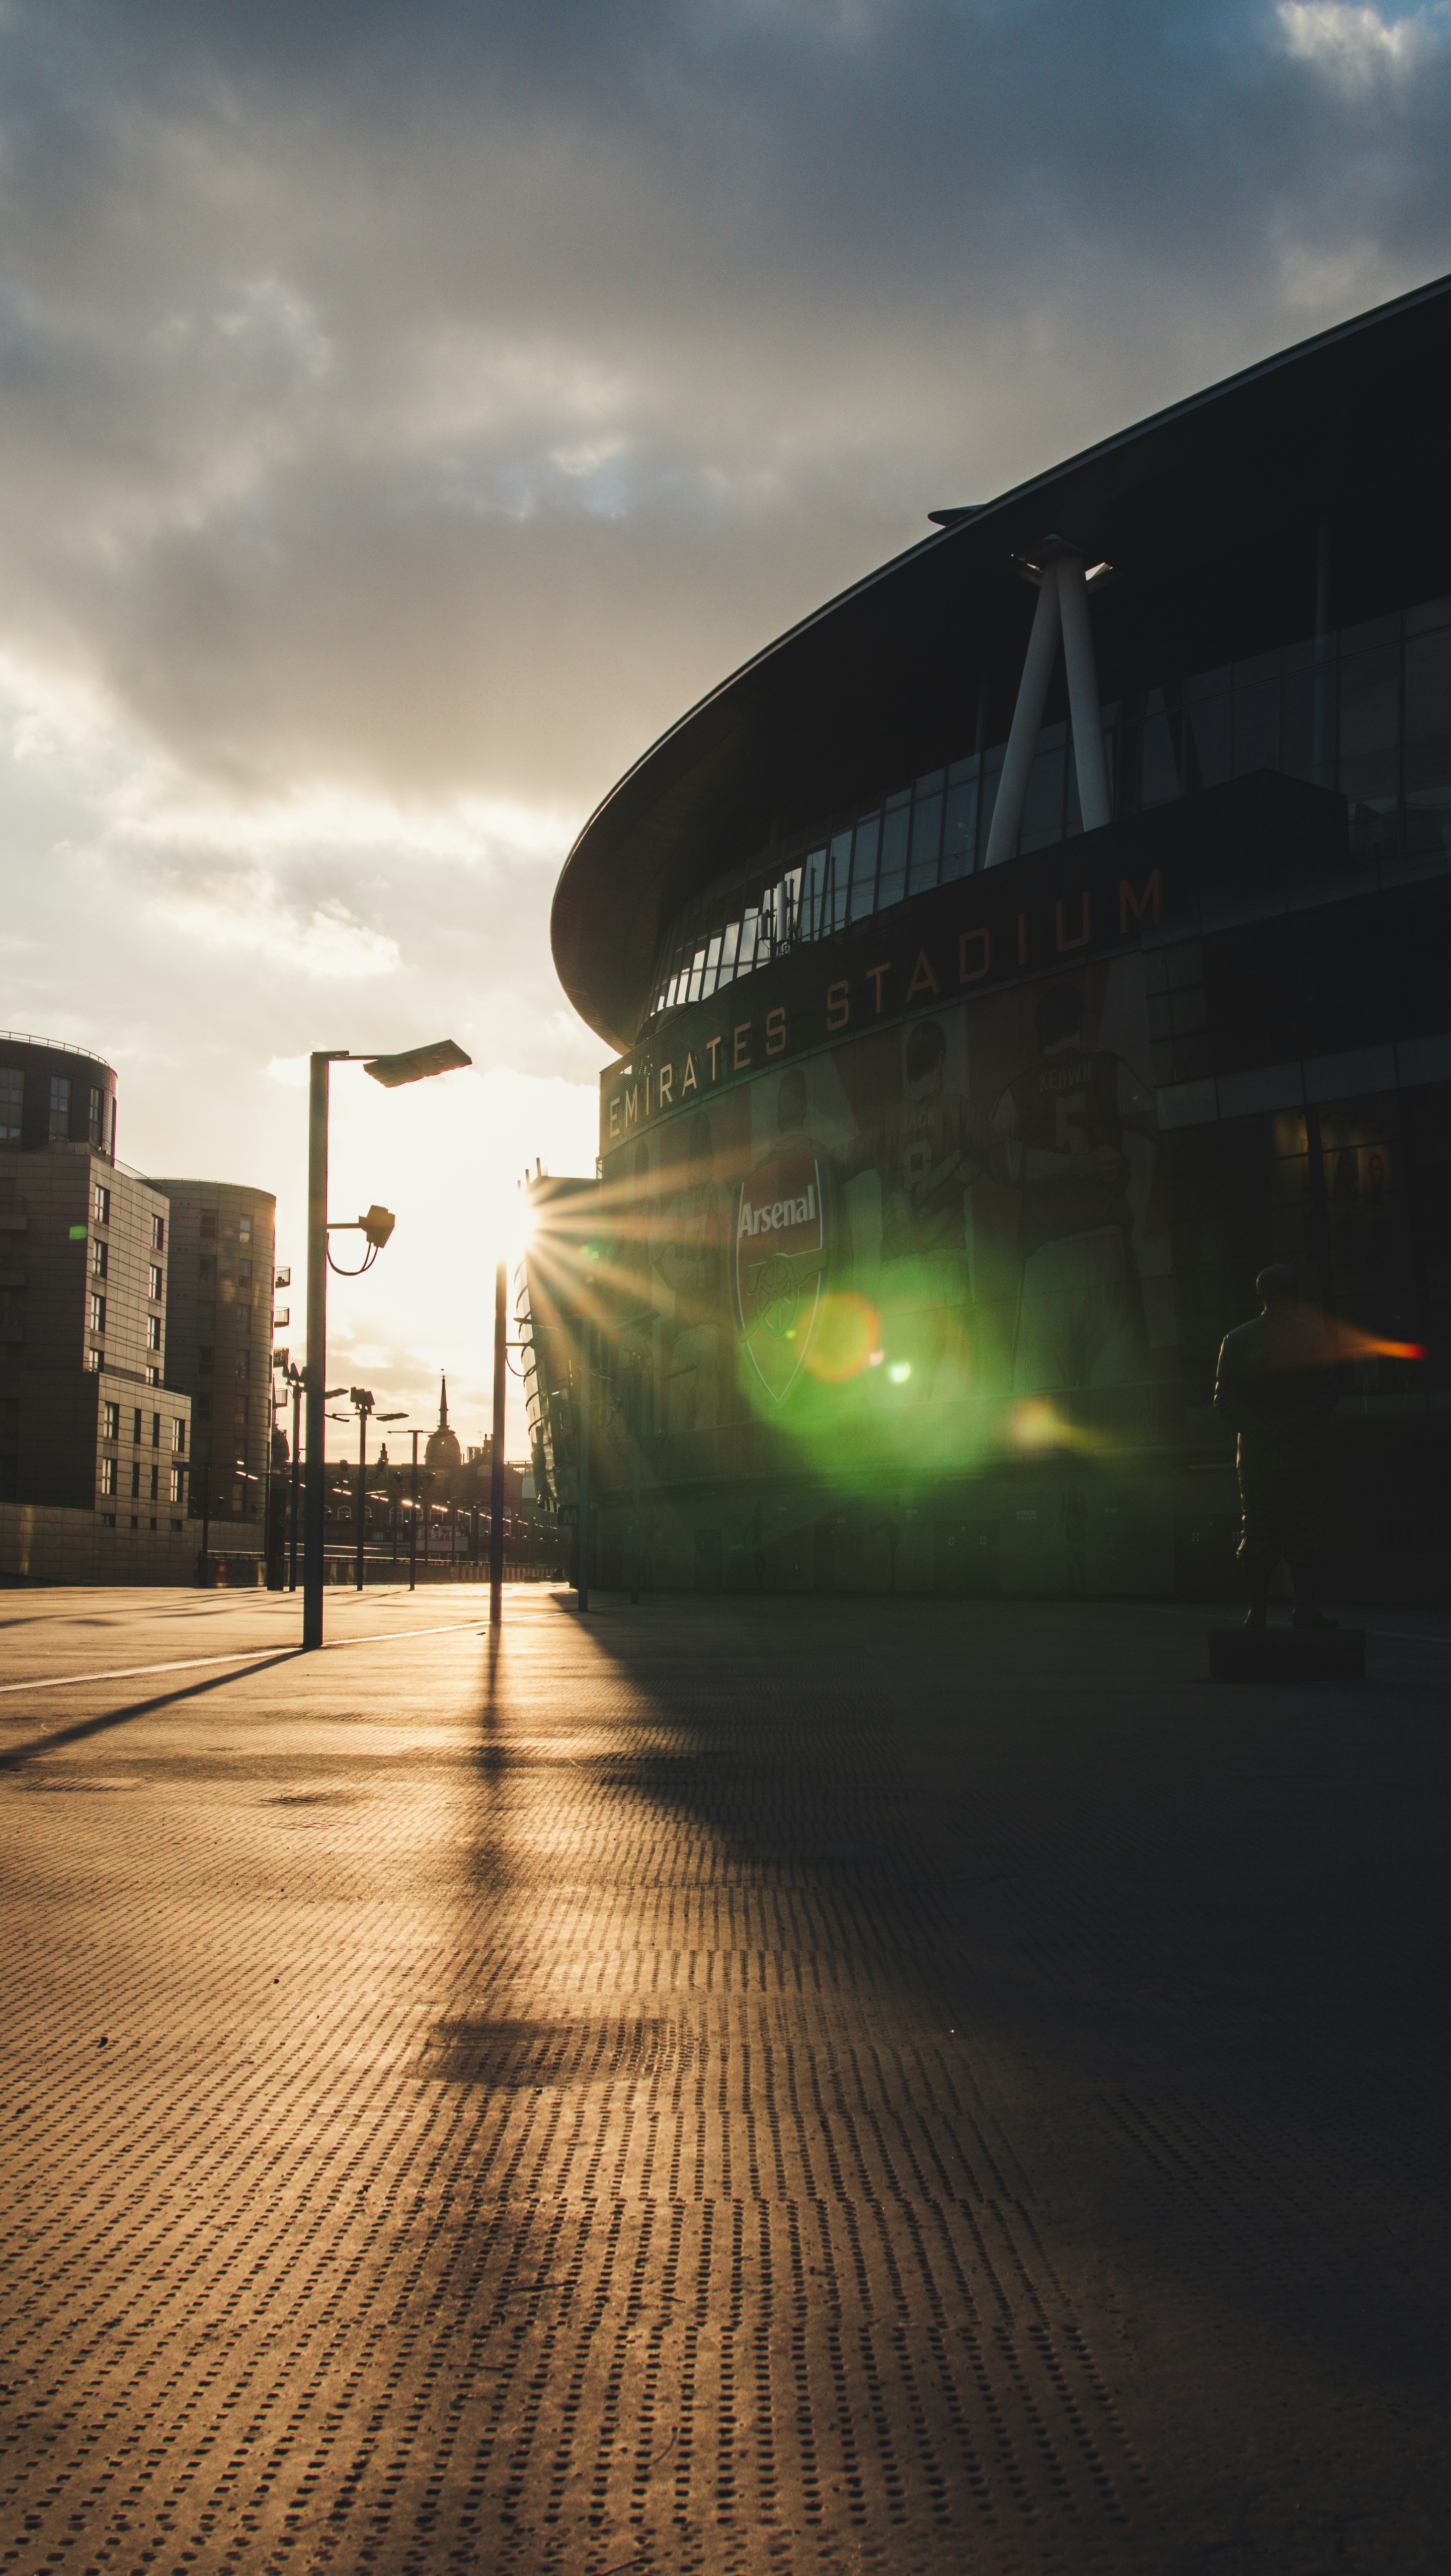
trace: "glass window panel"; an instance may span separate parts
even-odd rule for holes
[[[937,885],[942,833],[943,796],[940,791],[923,797],[920,793],[913,809],[909,872],[909,889],[914,895]],[[942,773],[935,774],[940,783]]]
[[[1333,784],[1334,749],[1336,714],[1336,677],[1333,639],[1325,638],[1319,648],[1319,662],[1314,659],[1315,648],[1309,648],[1308,659],[1286,674],[1282,686],[1279,766],[1293,776]]]
[[[1227,694],[1190,700],[1186,709],[1186,787],[1192,790],[1212,787],[1230,777],[1231,702]]]
[[[1019,842],[1020,850],[1027,851],[1062,840],[1064,825],[1064,780],[1065,752],[1061,742],[1056,746],[1038,750],[1030,769]]]
[[[919,802],[942,792],[945,784],[945,772],[939,769],[919,777],[915,783],[915,796]]]
[[[721,957],[718,979],[719,985],[726,985],[734,979],[741,934],[741,922],[735,919],[727,925],[722,937]]]
[[[1147,717],[1142,727],[1141,744],[1140,805],[1147,807],[1174,798],[1180,793],[1180,780],[1171,720],[1167,714],[1156,711]]]
[[[716,988],[721,950],[721,935],[717,932],[707,943],[705,968],[701,987],[702,997],[708,997]]]
[[[834,835],[829,850],[826,908],[823,931],[839,931],[845,924],[850,881],[852,834],[849,826]]]
[[[1365,754],[1395,747],[1399,713],[1398,654],[1394,647],[1385,646],[1376,651],[1342,659],[1340,677],[1339,742],[1342,765]]]
[[[945,801],[941,879],[945,884],[972,871],[975,864],[978,793],[977,763],[966,764],[970,773],[948,789]]]
[[[1279,657],[1277,651],[1238,661],[1234,666],[1234,685],[1236,694],[1241,687],[1248,687],[1276,679],[1279,671]]]
[[[1233,706],[1233,775],[1242,776],[1259,769],[1276,766],[1278,758],[1278,678],[1264,678],[1241,681],[1240,672],[1256,669],[1259,665],[1241,665],[1237,670]]]
[[[801,936],[813,940],[823,936],[828,925],[826,914],[827,888],[827,853],[824,847],[819,846],[810,852],[804,864],[802,887]]]
[[[1405,651],[1405,688],[1404,731],[1408,751],[1411,744],[1451,740],[1451,627],[1438,633],[1408,641]]]
[[[877,910],[882,910],[902,899],[905,887],[910,817],[910,809],[904,796],[888,802],[882,822],[878,884]]]
[[[1404,613],[1405,632],[1408,637],[1451,624],[1451,596],[1420,604]]]
[[[1339,783],[1341,792],[1353,803],[1376,802],[1393,802],[1396,796],[1398,763],[1394,745],[1384,749],[1342,758],[1339,764]]]
[[[878,851],[881,817],[874,813],[858,820],[854,833],[850,903],[850,917],[853,921],[868,916],[875,908]]]
[[[981,786],[979,828],[979,847],[985,857],[992,819],[1001,777],[1005,746],[997,745],[985,757]]]
[[[1191,676],[1184,681],[1184,694],[1186,703],[1228,695],[1232,676],[1228,666],[1222,667]]]
[[[1352,627],[1343,628],[1340,633],[1340,650],[1343,657],[1374,648],[1383,648],[1394,651],[1400,640],[1400,617],[1398,611]]]

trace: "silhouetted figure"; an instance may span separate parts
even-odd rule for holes
[[[1243,1519],[1239,1555],[1249,1591],[1248,1627],[1266,1625],[1269,1584],[1280,1560],[1287,1562],[1295,1589],[1295,1628],[1333,1627],[1320,1608],[1333,1461],[1331,1419],[1338,1391],[1333,1339],[1324,1319],[1298,1304],[1292,1271],[1278,1264],[1262,1270],[1255,1281],[1263,1312],[1225,1337],[1219,1355],[1214,1401],[1216,1411],[1236,1427],[1238,1472]]]

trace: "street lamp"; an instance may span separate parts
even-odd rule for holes
[[[359,1429],[359,1477],[355,1519],[356,1533],[356,1589],[360,1592],[364,1589],[366,1528],[366,1434],[368,1418],[374,1413],[375,1400],[371,1390],[355,1387],[349,1389],[349,1399],[357,1412]],[[376,1415],[379,1423],[404,1420],[406,1411]]]
[[[310,1058],[307,1295],[306,1436],[303,1649],[321,1648],[323,1638],[325,1382],[326,1367],[326,1300],[329,1222],[326,1217],[330,1066],[335,1062],[361,1061],[370,1076],[389,1089],[471,1064],[471,1058],[450,1039],[392,1056],[345,1050],[313,1051]],[[370,1268],[394,1229],[390,1212],[374,1206],[366,1216],[336,1230],[362,1230],[367,1246],[361,1270]]]

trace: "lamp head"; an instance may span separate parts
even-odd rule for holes
[[[387,1244],[396,1225],[396,1215],[375,1202],[358,1222],[370,1247],[377,1252]]]
[[[365,1072],[385,1087],[397,1087],[454,1069],[469,1067],[472,1058],[453,1041],[448,1039],[396,1054],[380,1055],[365,1062]]]

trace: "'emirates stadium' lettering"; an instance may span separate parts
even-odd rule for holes
[[[611,1067],[602,1078],[603,1151],[659,1118],[699,1103],[699,1094],[812,1043],[981,992],[989,981],[1062,964],[1075,972],[1090,949],[1107,950],[1162,922],[1165,887],[1157,865],[1140,885],[1125,876],[1109,882],[997,920],[927,930],[923,943],[859,967],[855,976],[837,976],[815,993],[793,989],[790,1000],[767,1007],[762,1025],[752,1018],[706,1033],[699,1027],[704,1001],[671,1023],[683,1052],[653,1061],[653,1044],[644,1059]],[[740,1232],[754,1235],[816,1218],[788,1212],[798,1203],[784,1201],[777,1207],[742,1212]],[[840,956],[833,946],[795,954],[798,967],[816,955],[827,976]],[[744,981],[729,988],[731,1005],[750,1001],[753,987]],[[883,933],[890,933],[891,915],[881,916]]]
[[[815,1185],[811,1183],[804,1197],[777,1201],[755,1210],[743,1196],[737,1236],[752,1236],[802,1225],[815,1225],[817,1218],[817,1195]]]

